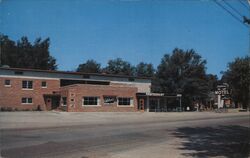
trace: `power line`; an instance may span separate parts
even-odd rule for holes
[[[232,13],[226,8],[218,2],[215,0],[214,1],[215,3],[224,10],[228,13],[230,14],[228,15],[230,15],[235,19],[246,27],[249,27],[243,23],[244,22]]]
[[[227,1],[223,0],[222,1],[233,10],[240,16],[243,17],[243,16],[238,10],[233,7],[232,8],[232,4],[231,6]]]
[[[240,0],[237,1],[242,4],[247,10],[249,10],[248,6],[245,4]]]

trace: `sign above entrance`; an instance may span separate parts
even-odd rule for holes
[[[148,93],[147,91],[146,95],[149,96],[164,96],[164,93]]]

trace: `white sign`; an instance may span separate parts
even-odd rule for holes
[[[216,93],[214,94],[219,95],[228,95],[229,94],[228,90],[218,90],[214,92]]]
[[[177,94],[177,97],[181,97],[183,95],[181,94]]]
[[[116,101],[116,97],[114,96],[105,96],[104,99],[104,103],[107,104],[111,104],[115,102]]]

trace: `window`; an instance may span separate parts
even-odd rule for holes
[[[17,75],[23,75],[23,72],[21,71],[15,71],[14,73]]]
[[[11,84],[10,80],[5,80],[5,85],[6,87],[10,87],[11,85]]]
[[[22,104],[32,104],[33,103],[32,98],[28,98],[24,97],[23,99],[22,97]]]
[[[120,105],[125,106],[123,105],[128,106],[132,105],[132,103],[133,99],[129,98],[118,98],[118,105]]]
[[[128,80],[132,82],[136,80],[135,79],[130,77]]]
[[[22,88],[25,89],[33,89],[33,81],[22,81]]]
[[[62,106],[67,106],[67,97],[62,97]]]
[[[109,104],[107,105],[112,104],[116,102],[116,96],[104,96],[104,104]]]
[[[83,78],[90,78],[90,75],[86,74],[85,75],[84,73]]]
[[[99,105],[99,97],[83,97],[83,105]]]
[[[46,81],[42,81],[41,84],[42,89],[43,88],[47,88],[47,82]]]

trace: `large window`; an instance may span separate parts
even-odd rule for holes
[[[33,81],[28,81],[24,80],[26,81],[22,81],[22,88],[25,89],[33,89]]]
[[[119,98],[118,99],[118,105],[124,106],[128,106],[133,105],[133,100],[134,99],[125,97],[121,97]]]
[[[67,106],[67,97],[62,97],[62,106]]]
[[[22,104],[32,104],[33,102],[32,98],[23,97],[22,100]]]
[[[6,81],[5,79],[5,85],[6,87],[10,87],[11,85],[11,81],[7,79]]]
[[[99,105],[99,97],[83,97],[83,105]]]

